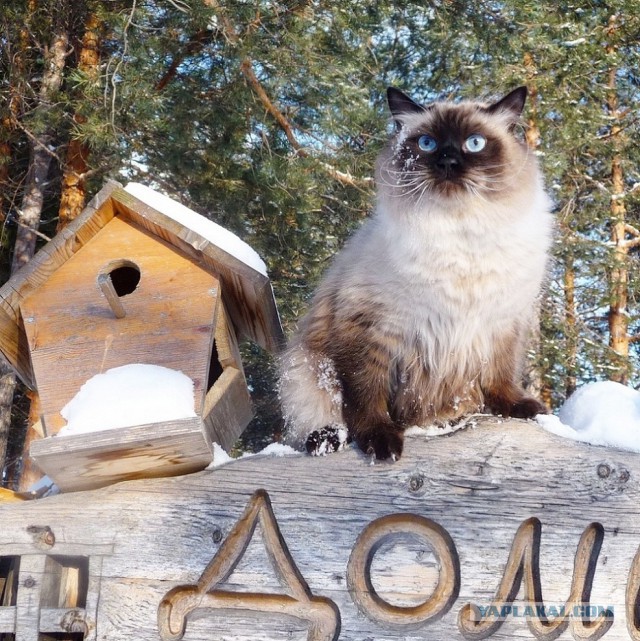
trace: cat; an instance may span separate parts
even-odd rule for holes
[[[318,288],[308,311],[281,358],[279,390],[289,440],[316,455],[341,448],[347,438],[353,439],[363,452],[378,459],[398,459],[402,453],[405,427],[413,425],[442,424],[485,409],[506,417],[530,418],[548,409],[522,389],[521,378],[528,336],[547,267],[553,227],[551,207],[534,154],[516,132],[528,90],[521,86],[496,102],[437,102],[424,106],[391,86],[386,96],[396,129],[376,162],[376,210],[339,253]]]

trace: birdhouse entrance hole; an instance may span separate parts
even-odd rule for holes
[[[112,283],[118,297],[123,297],[134,292],[139,284],[141,274],[138,266],[134,263],[127,260],[123,260],[109,265],[106,271]]]
[[[134,292],[138,285],[141,275],[140,269],[136,264],[128,260],[124,259],[109,263],[98,275],[98,284],[116,318],[123,318],[127,315],[125,309],[120,299]]]

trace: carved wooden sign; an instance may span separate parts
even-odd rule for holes
[[[510,639],[640,639],[640,455],[568,442],[526,422],[492,423],[439,438],[410,437],[400,462],[373,465],[354,449],[328,457],[254,457],[190,476],[123,483],[109,488],[0,507],[0,637],[21,641],[46,639],[193,641],[301,640],[328,641]]]

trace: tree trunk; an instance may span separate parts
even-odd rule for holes
[[[11,425],[11,412],[16,384],[16,377],[6,360],[3,357],[0,361],[0,464],[0,486],[5,486],[5,467],[7,460],[7,455]]]
[[[526,53],[523,60],[526,72],[527,80],[527,88],[529,96],[528,105],[529,103],[529,115],[527,121],[527,127],[525,131],[525,139],[530,149],[534,150],[540,145],[540,130],[538,124],[538,114],[537,109],[538,95],[537,86],[535,83],[535,77],[537,73],[534,59],[530,53]]]
[[[11,271],[13,273],[28,262],[35,252],[36,233],[42,210],[52,156],[51,144],[53,140],[53,132],[46,131],[29,137],[30,156],[29,161],[29,168],[25,181],[24,193],[18,220],[19,225],[16,238]],[[54,36],[45,65],[39,96],[38,111],[46,111],[49,107],[53,97],[61,86],[68,47],[68,36],[66,31],[59,31]]]
[[[68,223],[80,214],[86,204],[86,188],[85,175],[89,168],[88,162],[89,148],[78,139],[72,139],[69,143],[66,154],[66,160],[62,180],[62,190],[58,217],[57,232],[61,231]],[[95,14],[90,14],[85,22],[85,30],[82,41],[82,46],[79,57],[78,69],[93,80],[97,80],[99,72],[99,20]],[[74,119],[75,123],[80,125],[87,121],[81,114],[75,114]]]
[[[19,32],[17,50],[12,58],[13,71],[9,89],[9,107],[8,114],[2,123],[8,140],[14,131],[21,115],[22,107],[23,86],[25,82],[30,35],[29,30],[31,19],[37,8],[37,0],[28,0],[25,25]],[[9,364],[4,358],[0,356],[0,486],[7,486],[7,471],[11,429],[12,425],[12,413],[17,380]],[[0,165],[0,194],[4,195],[6,200],[0,202],[0,212],[6,216],[5,208],[10,202],[8,196],[11,192],[9,171],[11,156],[11,147],[9,143],[4,141],[0,153],[7,164]]]
[[[0,356],[0,487],[4,483],[4,463],[6,459],[11,425],[11,411],[16,383],[16,378],[8,363],[4,358]],[[0,212],[2,220],[6,219],[9,201],[9,168],[12,154],[10,143],[4,140],[0,144]],[[12,128],[10,118],[5,118],[2,123],[3,134],[8,139]]]
[[[29,167],[24,186],[24,192],[18,219],[18,225],[11,269],[12,274],[29,261],[35,252],[36,234],[40,220],[53,152],[51,148],[54,132],[46,129],[39,133],[29,134]],[[54,35],[46,58],[39,95],[38,111],[44,112],[49,108],[62,83],[63,75],[68,49],[68,33],[63,29],[59,29]],[[11,410],[16,383],[15,376],[1,367],[0,372],[0,440],[5,455],[3,459],[6,463],[7,438],[11,422]]]
[[[564,272],[563,276],[564,294],[564,317],[565,327],[564,331],[566,339],[565,346],[566,361],[565,388],[565,396],[568,397],[575,391],[577,384],[577,374],[576,370],[577,362],[577,339],[578,333],[576,323],[575,282],[575,274],[572,256],[567,256],[564,261]]]
[[[4,118],[0,124],[1,135],[0,142],[0,220],[5,221],[7,213],[6,208],[9,202],[9,196],[10,190],[9,185],[10,179],[9,172],[9,168],[12,158],[12,152],[9,140],[11,133],[11,123],[9,118]]]
[[[614,152],[611,167],[610,237],[613,247],[612,266],[609,277],[609,294],[610,298],[608,319],[609,329],[609,345],[615,354],[613,363],[614,367],[610,376],[611,380],[626,384],[628,379],[630,338],[628,331],[628,246],[626,240],[626,207],[624,201],[624,177],[620,150],[621,146],[622,133],[616,88],[616,67],[609,71],[607,106],[610,116],[613,120],[610,137]],[[612,16],[609,21],[608,32],[610,43],[607,48],[607,53],[613,56],[616,51],[615,41],[617,28],[616,16]]]
[[[530,53],[526,53],[523,60],[527,76],[527,88],[529,97],[528,108],[527,126],[525,130],[525,140],[529,148],[533,151],[540,145],[540,130],[538,124],[538,117],[537,106],[538,94],[535,82],[536,69],[534,59]],[[552,396],[550,386],[545,382],[543,369],[540,363],[528,362],[525,377],[526,389],[532,394],[540,399],[550,409],[552,405]],[[531,328],[530,345],[537,355],[541,353],[541,301],[537,300]]]

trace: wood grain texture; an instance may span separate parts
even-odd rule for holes
[[[0,306],[9,318],[0,314],[0,349],[15,370],[20,379],[31,389],[36,389],[35,378],[30,362],[25,356],[26,338],[20,314],[20,302],[46,281],[52,273],[81,247],[114,216],[114,210],[110,203],[110,195],[122,186],[115,182],[109,182],[90,202],[80,216],[73,221],[49,243],[39,250],[37,254],[6,283],[0,289]]]
[[[52,436],[64,423],[58,413],[73,398],[88,379],[111,368],[134,363],[154,364],[181,371],[194,380],[195,412],[202,411],[213,339],[219,281],[179,251],[127,222],[115,217],[68,260],[32,295],[23,300],[21,305],[47,433]],[[126,314],[122,319],[116,317],[98,285],[98,278],[110,265],[124,259],[133,262],[140,269],[140,281],[134,292],[120,298]]]
[[[189,641],[219,639],[228,641],[331,638],[312,636],[291,599],[320,598],[334,603],[340,614],[339,639],[350,641],[382,640],[543,639],[598,638],[596,629],[574,616],[552,630],[532,617],[510,615],[483,638],[473,626],[460,626],[459,615],[469,603],[488,608],[500,590],[501,582],[514,568],[508,557],[537,552],[526,544],[537,536],[540,594],[546,606],[560,608],[590,576],[589,604],[613,608],[614,618],[603,638],[615,640],[638,638],[633,616],[640,576],[640,561],[634,561],[640,542],[640,455],[570,442],[547,433],[534,424],[515,421],[499,423],[492,419],[476,428],[433,439],[409,435],[401,461],[373,465],[354,448],[325,458],[257,456],[189,476],[123,483],[100,490],[0,506],[0,555],[83,555],[102,561],[95,639],[158,640],[163,629],[159,609],[162,600],[178,591],[185,600],[198,585],[207,586],[209,608],[196,608],[186,616],[183,638]],[[385,608],[375,616],[349,592],[360,584],[347,579],[350,560],[371,523],[385,536],[373,545],[373,560],[351,566],[356,577],[363,572],[380,599],[395,612],[396,623],[387,622]],[[444,592],[452,601],[426,621],[410,620],[405,610],[431,600],[442,575],[443,558],[456,556],[460,568],[457,590]],[[277,528],[275,537],[267,521],[250,517],[257,497],[267,495]],[[49,527],[56,543],[47,550],[31,526]],[[514,600],[524,614],[524,583]],[[285,580],[290,571],[298,573],[293,593]],[[443,581],[444,589],[455,577],[455,565]],[[404,524],[424,523],[428,529],[402,528]],[[385,530],[389,517],[399,531]]]
[[[233,322],[237,327],[241,335],[251,339],[266,349],[276,352],[282,348],[284,338],[270,282],[268,278],[191,230],[145,204],[124,190],[119,190],[112,193],[112,199],[119,215],[136,223],[154,235],[163,239],[200,262],[207,269],[218,275],[222,281],[223,298]]]
[[[212,462],[211,447],[205,436],[206,431],[200,418],[194,418],[122,428],[111,429],[83,434],[51,437],[32,442],[29,454],[41,470],[48,475],[65,491],[76,491],[105,486],[121,480],[173,476],[201,470]]]
[[[224,369],[222,374],[209,391],[205,399],[203,416],[208,442],[220,444],[225,450],[230,450],[253,417],[253,408],[244,376],[241,371],[230,365]]]
[[[220,365],[224,368],[229,367],[234,367],[242,372],[243,370],[241,358],[237,340],[231,321],[224,305],[224,301],[220,301],[217,309],[215,339],[216,348]]]

